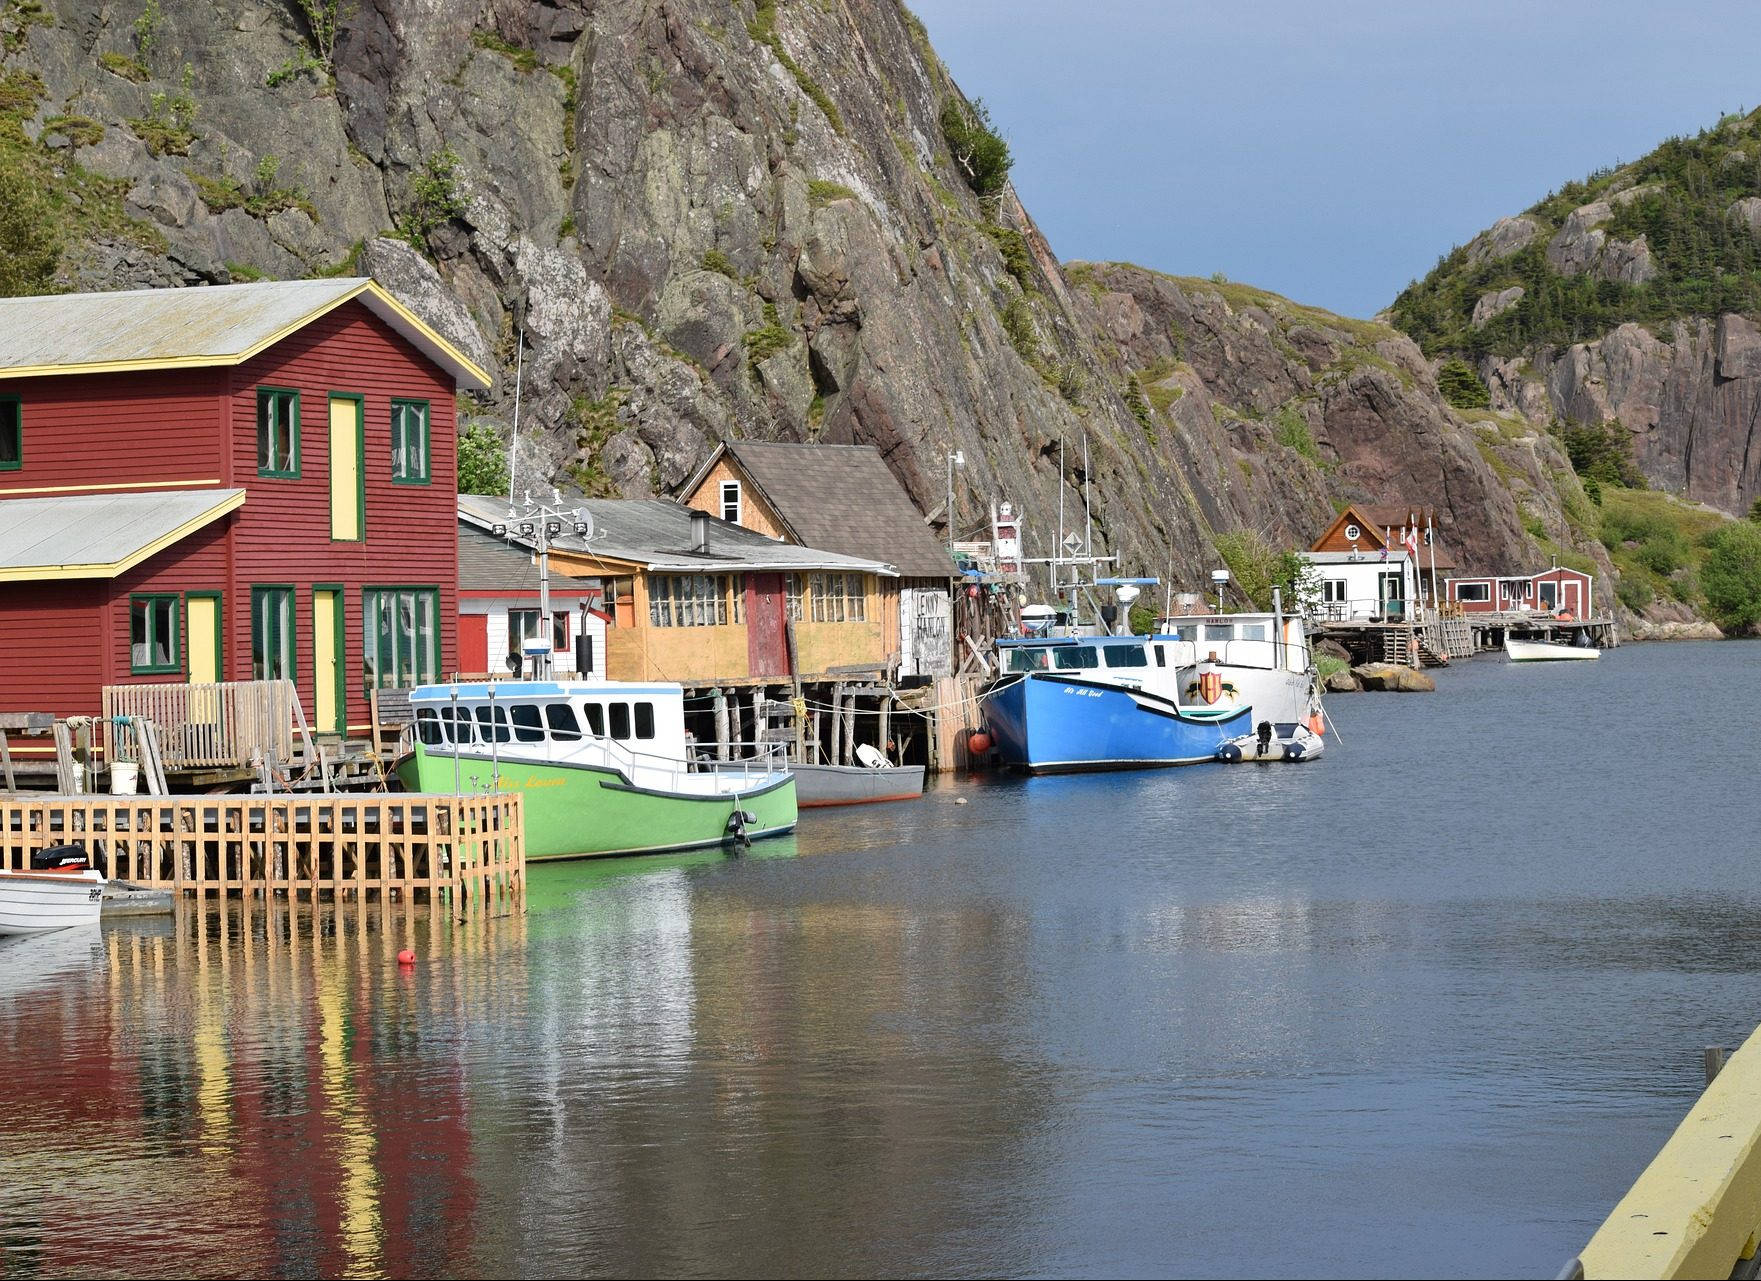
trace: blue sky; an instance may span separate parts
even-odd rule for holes
[[[1116,0],[909,0],[962,89],[984,99],[1014,151],[1016,188],[1061,258],[1127,259],[1183,275],[1216,272],[1350,315],[1374,314],[1453,245],[1596,167],[1638,158],[1663,138],[1712,125],[1721,113],[1761,104],[1761,5],[1702,0],[1691,8],[1617,0],[1596,4],[1476,0],[1472,3],[1253,0],[1252,4],[1162,4]]]

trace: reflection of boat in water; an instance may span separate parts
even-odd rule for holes
[[[1508,662],[1591,660],[1599,658],[1600,650],[1585,643],[1576,645],[1548,642],[1512,640],[1507,638],[1503,644]]]
[[[444,794],[460,789],[518,791],[524,795],[526,853],[530,860],[702,848],[792,831],[797,819],[795,783],[780,756],[697,768],[687,755],[681,686],[597,681],[511,681],[421,686],[411,694],[416,717],[416,748],[397,765],[400,781],[410,790]]]
[[[0,938],[0,1003],[52,990],[103,962],[106,931],[90,929],[63,929],[24,936]]]
[[[75,846],[57,846],[32,854],[30,871],[0,871],[0,935],[30,935],[99,923],[105,879],[98,871],[89,867],[85,849]]]

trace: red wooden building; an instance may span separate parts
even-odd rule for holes
[[[316,729],[336,731],[364,724],[367,689],[433,679],[457,663],[455,393],[489,386],[487,375],[369,279],[339,279],[0,300],[0,651],[6,662],[0,710],[96,715],[104,684],[292,678]]]
[[[1458,604],[1464,613],[1484,613],[1530,611],[1553,615],[1565,614],[1575,619],[1586,619],[1594,616],[1594,580],[1592,575],[1570,568],[1556,566],[1532,575],[1457,577],[1446,580],[1447,599]]]

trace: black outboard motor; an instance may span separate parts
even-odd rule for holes
[[[64,844],[42,849],[33,853],[30,860],[31,871],[72,872],[87,870],[89,863],[87,851],[80,845]]]
[[[1261,721],[1256,728],[1257,738],[1257,755],[1263,758],[1269,754],[1274,731],[1273,723],[1269,721]]]

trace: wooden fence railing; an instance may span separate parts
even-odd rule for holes
[[[144,684],[104,686],[102,693],[102,720],[107,760],[135,761],[138,753],[133,735],[118,731],[112,718],[122,716],[149,719],[158,726],[163,765],[169,769],[248,767],[259,752],[267,760],[285,763],[294,759],[298,697],[290,680],[180,684]]]
[[[231,894],[383,899],[388,893],[432,899],[436,890],[479,895],[515,894],[524,888],[523,798],[516,793],[463,796],[363,793],[353,794],[191,797],[24,797],[0,799],[0,869],[28,868],[31,853],[54,844],[78,844],[97,857],[110,878],[201,896]]]

